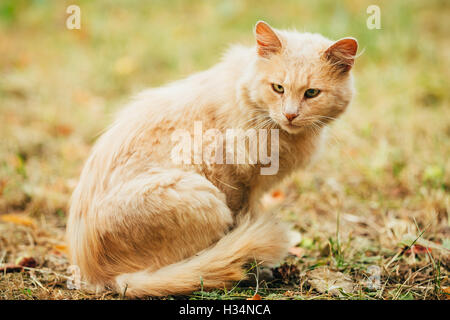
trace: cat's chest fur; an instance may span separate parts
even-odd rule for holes
[[[307,132],[303,134],[293,136],[281,131],[280,135],[279,148],[278,168],[275,174],[265,175],[261,174],[261,165],[218,165],[211,167],[201,167],[201,172],[219,189],[225,194],[228,206],[236,214],[240,212],[252,211],[256,209],[263,194],[273,188],[294,171],[307,165],[318,151],[324,138],[325,133],[315,134]]]

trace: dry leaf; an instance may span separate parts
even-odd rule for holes
[[[431,241],[426,240],[422,238],[417,239],[416,236],[412,235],[404,235],[400,244],[408,246],[414,243],[414,246],[421,246],[417,249],[420,251],[422,248],[424,249],[428,248],[430,251],[433,250],[436,252],[439,252],[444,255],[450,255],[450,250],[444,247],[444,246]],[[425,253],[426,253],[426,250],[421,250]],[[421,253],[423,252],[415,252],[417,253]]]
[[[420,253],[424,254],[428,252],[430,252],[431,254],[432,249],[427,247],[425,247],[421,245],[415,245],[414,244],[413,249],[415,253]]]
[[[66,245],[65,244],[61,244],[59,245],[54,245],[54,250],[55,250],[62,253],[68,254],[68,249]]]
[[[23,267],[34,268],[38,265],[37,264],[36,260],[32,257],[19,257],[21,258],[17,259],[16,264]]]
[[[414,252],[416,254],[427,254],[427,252],[430,252],[431,254],[432,249],[427,247],[425,247],[421,245],[416,244],[411,247],[411,248],[406,251],[407,254],[411,254],[409,253]]]
[[[263,207],[267,208],[278,204],[282,202],[285,198],[285,197],[284,193],[280,190],[274,190],[273,192],[265,194],[262,199],[262,201]]]
[[[5,273],[12,272],[19,272],[23,270],[23,267],[19,265],[15,264],[1,264],[0,267],[0,272],[7,272]]]
[[[298,281],[300,276],[300,272],[296,264],[284,263],[283,264],[273,269],[273,277],[276,279],[280,279],[283,283],[296,282]]]
[[[253,297],[245,299],[248,300],[262,300],[261,296],[257,294],[256,293]]]
[[[73,127],[70,126],[65,124],[60,124],[55,126],[55,130],[58,135],[65,136],[69,136],[73,131],[74,130]]]
[[[410,248],[405,251],[406,254],[412,254],[410,253],[419,254],[427,254],[427,252],[431,253],[432,249],[427,247],[421,246],[423,245],[416,245],[418,244],[414,245]]]
[[[299,247],[293,247],[289,249],[288,253],[294,255],[298,257],[302,257],[304,253],[304,249],[303,249]]]
[[[284,193],[280,190],[275,190],[271,193],[271,197],[275,199],[279,199],[281,200],[285,198]]]
[[[283,294],[283,296],[290,297],[294,296],[295,294],[295,292],[288,290],[289,291],[285,291]]]
[[[0,220],[4,222],[8,222],[29,227],[35,227],[35,223],[33,219],[29,218],[27,215],[23,214],[12,213],[10,214],[5,214],[0,216]]]
[[[349,276],[344,274],[340,272],[336,272],[332,271],[327,268],[317,268],[307,273],[308,281],[309,284],[320,293],[329,293],[336,296],[340,294],[340,290],[346,293],[351,293],[354,289],[354,284],[352,280]]]
[[[443,294],[444,292],[444,297],[446,300],[450,300],[450,287],[446,287],[442,289]]]

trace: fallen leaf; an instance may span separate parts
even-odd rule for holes
[[[60,244],[62,245],[56,245],[53,247],[54,249],[55,250],[62,253],[68,254],[68,249],[66,245],[64,244]]]
[[[283,296],[290,297],[294,296],[296,294],[292,291],[288,290],[289,291],[285,291],[283,294]]]
[[[336,296],[340,295],[340,290],[346,293],[351,293],[354,289],[354,284],[352,280],[349,276],[339,272],[332,271],[324,267],[315,269],[307,273],[308,283],[316,290],[321,293],[328,293]]]
[[[271,197],[275,199],[281,199],[281,200],[285,198],[284,193],[280,190],[275,190],[271,193]]]
[[[262,199],[262,203],[265,208],[273,206],[278,204],[282,202],[285,198],[285,197],[284,193],[280,190],[275,190],[270,193],[265,194]]]
[[[36,260],[32,257],[21,257],[16,260],[16,264],[23,267],[34,268],[38,265],[37,264]]]
[[[421,245],[416,244],[411,247],[411,248],[406,251],[407,254],[411,254],[409,253],[414,252],[416,254],[427,254],[425,253],[430,252],[431,254],[432,249],[427,247],[425,247]]]
[[[35,227],[35,223],[33,219],[29,218],[27,215],[23,214],[12,213],[10,214],[5,214],[0,216],[0,219],[5,222],[9,222],[17,225],[21,225],[29,227]]]
[[[296,265],[294,264],[287,263],[283,263],[282,265],[273,269],[273,275],[275,279],[280,279],[283,283],[296,282],[297,282],[300,276],[300,272]]]
[[[424,253],[431,252],[432,250],[431,248],[425,247],[421,245],[414,245],[413,248],[415,253]]]
[[[0,272],[7,272],[5,273],[12,272],[19,272],[23,270],[23,267],[19,265],[9,263],[11,264],[1,264],[0,267]]]
[[[261,296],[257,294],[256,293],[253,297],[245,299],[248,300],[262,300]]]
[[[298,257],[302,257],[304,253],[304,249],[303,249],[299,247],[293,247],[289,249],[288,253],[294,255]]]
[[[442,289],[442,291],[444,294],[444,296],[446,300],[450,300],[450,287],[446,287]]]
[[[73,132],[74,128],[66,124],[60,124],[55,126],[55,130],[58,135],[64,136],[68,136]]]
[[[431,253],[431,249],[441,253],[445,255],[450,255],[450,250],[443,245],[430,241],[426,240],[422,238],[417,239],[417,237],[413,235],[404,235],[400,244],[404,246],[411,246],[413,242],[415,247],[416,246],[418,245],[424,248],[428,248]]]

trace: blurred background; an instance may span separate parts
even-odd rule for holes
[[[65,273],[68,264],[63,240],[68,200],[92,145],[120,107],[142,89],[167,83],[212,66],[231,43],[253,44],[253,26],[257,20],[265,20],[277,29],[294,28],[299,31],[318,32],[331,39],[353,36],[358,39],[361,53],[354,68],[357,94],[348,112],[332,126],[328,147],[319,161],[311,167],[296,174],[265,198],[265,205],[274,207],[302,233],[303,238],[293,255],[294,261],[277,271],[281,282],[293,288],[281,292],[267,289],[266,296],[277,298],[318,296],[335,297],[329,291],[319,289],[310,273],[318,267],[348,275],[358,289],[348,290],[347,295],[363,298],[440,298],[448,289],[448,253],[450,249],[449,211],[450,207],[450,58],[450,2],[444,0],[418,1],[413,0],[279,1],[249,1],[219,0],[199,1],[151,0],[89,1],[1,0],[0,9],[0,263],[18,263],[18,259],[31,256],[36,262],[34,268],[49,271],[44,273],[36,271],[37,283],[26,273],[3,272],[0,276],[0,298],[87,298],[84,294],[65,290],[64,279],[58,276]],[[361,283],[367,276],[368,265],[381,265],[387,285],[382,291],[365,292]],[[66,29],[67,6],[77,4],[81,10],[81,30]],[[371,14],[366,12],[369,5],[379,5],[382,29],[369,29],[366,24]],[[410,245],[420,235],[421,247]]]

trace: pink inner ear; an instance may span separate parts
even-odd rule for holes
[[[350,38],[346,38],[339,40],[329,47],[325,52],[327,59],[337,65],[342,65],[346,66],[344,70],[350,70],[354,62],[354,58],[356,54],[358,46],[356,39]]]
[[[346,38],[338,41],[330,47],[332,48],[334,47],[335,49],[340,51],[345,54],[353,56],[355,56],[357,51],[358,45],[356,40],[351,38]]]
[[[261,21],[256,24],[255,30],[255,34],[258,47],[258,54],[261,56],[266,57],[271,54],[279,52],[282,46],[280,41],[278,37],[268,24]]]

